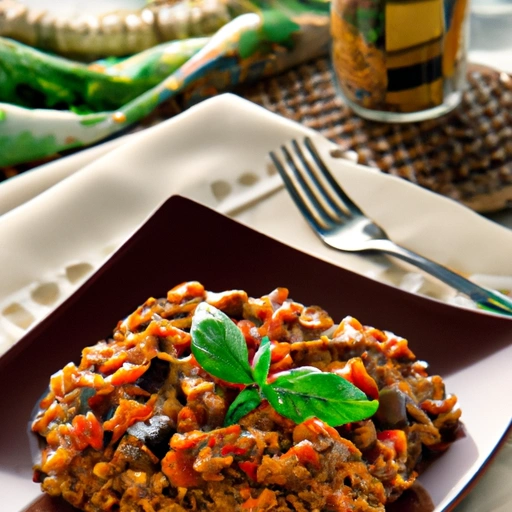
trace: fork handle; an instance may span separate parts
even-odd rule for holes
[[[399,258],[414,265],[468,296],[478,304],[495,312],[512,315],[512,300],[501,293],[481,287],[458,274],[439,264],[403,247],[389,240],[383,239],[371,240],[368,245],[368,249],[376,250]]]

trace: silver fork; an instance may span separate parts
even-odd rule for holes
[[[481,287],[443,266],[393,242],[382,228],[365,215],[361,209],[354,203],[331,174],[309,137],[305,137],[304,142],[292,141],[293,154],[285,145],[281,146],[281,159],[275,151],[270,152],[270,156],[295,203],[315,232],[326,245],[342,251],[355,252],[376,251],[397,257],[414,265],[468,296],[483,308],[498,313],[512,315],[512,300],[500,293]]]

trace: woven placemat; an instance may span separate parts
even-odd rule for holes
[[[345,149],[352,149],[358,153],[360,163],[406,179],[428,189],[455,199],[480,212],[492,212],[512,206],[512,76],[483,67],[472,66],[468,74],[468,87],[461,104],[456,110],[438,119],[409,124],[387,124],[363,120],[352,112],[336,94],[328,58],[322,58],[295,68],[281,75],[238,90],[238,94],[270,110],[316,130]]]

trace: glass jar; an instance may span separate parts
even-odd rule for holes
[[[332,63],[335,80],[339,92],[349,106],[362,117],[378,121],[397,122],[413,122],[440,116],[455,108],[460,102],[466,80],[466,63],[468,31],[468,0],[331,0]]]

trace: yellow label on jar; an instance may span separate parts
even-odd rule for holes
[[[385,13],[385,47],[387,51],[392,52],[411,48],[439,38],[443,35],[444,29],[444,21],[443,0],[424,0],[422,1],[414,1],[386,2]]]

